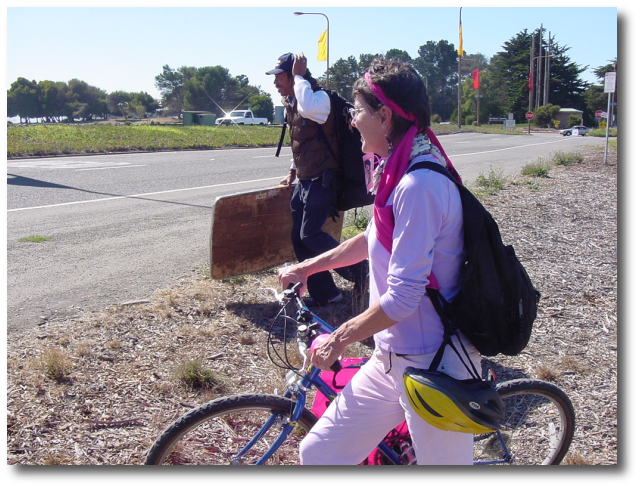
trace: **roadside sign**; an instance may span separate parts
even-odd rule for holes
[[[526,119],[528,120],[532,120],[534,117],[534,113],[530,111],[529,110],[526,114]]]
[[[616,72],[607,72],[605,74],[604,93],[611,93],[615,92],[616,80]]]
[[[595,113],[595,117],[599,119],[603,117],[603,112],[601,110],[597,110]]]

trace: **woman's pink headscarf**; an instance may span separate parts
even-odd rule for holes
[[[376,236],[388,252],[392,252],[392,241],[394,225],[393,206],[386,204],[392,192],[406,171],[408,166],[414,139],[418,132],[425,132],[433,144],[439,149],[446,161],[448,168],[461,183],[461,179],[447,156],[433,132],[430,128],[418,128],[417,119],[414,114],[405,111],[385,95],[381,87],[371,82],[368,71],[364,77],[371,91],[382,103],[390,108],[393,112],[414,123],[407,131],[399,143],[394,147],[392,152],[385,164],[377,190],[374,202],[374,219],[376,227]],[[435,278],[432,274],[429,279],[432,285]]]

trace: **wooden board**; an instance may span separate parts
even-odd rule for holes
[[[215,279],[222,279],[259,271],[296,260],[290,238],[292,222],[290,206],[290,201],[293,191],[292,187],[281,186],[272,188],[233,194],[216,198],[214,203],[210,242],[210,276]],[[339,241],[342,228],[343,214],[335,221],[328,219],[323,229]]]

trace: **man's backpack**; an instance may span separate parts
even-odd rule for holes
[[[337,204],[337,210],[344,211],[373,204],[375,196],[369,193],[366,188],[361,136],[359,131],[350,124],[348,109],[354,106],[333,90],[325,90],[331,100],[331,109],[334,114],[335,130],[338,140],[339,154],[332,154],[340,163],[341,167]],[[323,131],[321,132],[329,148],[329,143]]]
[[[467,256],[463,266],[461,289],[451,302],[447,302],[438,290],[427,287],[427,292],[443,322],[448,338],[458,330],[466,336],[483,356],[494,356],[500,353],[513,356],[519,354],[526,346],[529,341],[540,295],[533,285],[526,271],[516,256],[513,247],[504,245],[497,225],[492,216],[468,189],[455,179],[449,171],[437,162],[416,162],[407,172],[425,168],[435,171],[451,179],[458,188],[462,203],[464,240]]]
[[[361,136],[358,130],[351,126],[348,110],[354,106],[333,90],[324,90],[329,96],[335,125],[334,130],[338,139],[339,154],[334,154],[323,130],[319,129],[319,136],[323,138],[333,156],[340,164],[340,169],[338,181],[337,211],[344,211],[373,204],[375,196],[369,193],[366,188],[363,157]],[[286,123],[285,121],[276,155],[279,156],[286,130]]]

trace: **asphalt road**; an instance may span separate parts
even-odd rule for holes
[[[197,269],[206,269],[213,201],[218,196],[247,190],[274,187],[286,173],[290,163],[290,149],[284,149],[280,158],[274,158],[275,148],[264,148],[136,154],[122,154],[14,160],[7,161],[7,331],[12,334],[52,318],[76,315],[81,310],[98,310],[108,305],[144,298],[156,289],[168,287]],[[464,181],[473,181],[478,174],[488,172],[491,167],[500,168],[505,175],[517,174],[525,164],[558,151],[570,151],[576,147],[605,143],[599,139],[564,137],[554,134],[535,134],[530,137],[465,133],[442,137],[441,141]],[[19,239],[35,235],[52,238],[41,243],[23,242]]]

